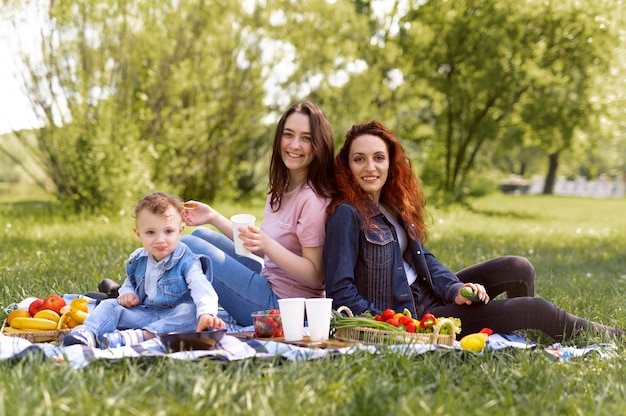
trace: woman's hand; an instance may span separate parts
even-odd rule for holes
[[[191,200],[184,203],[183,208],[182,218],[186,225],[190,226],[194,226],[213,223],[215,217],[219,215],[215,210],[208,205],[200,202]]]
[[[252,225],[246,228],[242,227],[239,227],[239,236],[243,243],[244,248],[258,255],[263,256],[266,250],[267,245],[270,239],[265,233],[261,231],[260,227]]]
[[[465,283],[463,287],[468,287],[474,292],[475,292],[479,299],[483,303],[488,303],[489,297],[483,285],[475,283]],[[470,299],[468,299],[461,295],[461,291],[460,289],[455,298],[455,304],[461,305],[465,304],[469,305],[473,303]]]
[[[209,328],[213,328],[226,329],[226,325],[224,321],[220,318],[214,316],[210,314],[203,314],[199,316],[198,323],[196,331],[202,331]]]
[[[133,293],[126,293],[124,294],[119,296],[118,299],[118,304],[125,307],[130,307],[137,306],[139,303],[139,298]]]

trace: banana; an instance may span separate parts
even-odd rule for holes
[[[67,305],[63,306],[60,310],[60,315],[62,315],[71,310],[71,309],[70,305]]]
[[[87,309],[86,304],[87,304],[91,303],[86,299],[82,298],[75,298],[77,299],[73,299],[70,303],[70,306],[71,310],[83,310]]]
[[[59,330],[63,329],[67,329],[69,325],[67,323],[68,319],[70,316],[70,315],[69,311],[66,311],[66,312],[62,314],[57,324],[57,329]]]
[[[33,318],[21,317],[16,317],[11,321],[11,326],[16,329],[27,329],[33,331],[41,331],[56,330],[58,323],[52,320],[32,317]]]
[[[78,323],[78,324],[82,324],[85,320],[89,314],[85,310],[89,301],[83,298],[75,298],[70,303],[70,309],[69,313],[72,319]]]
[[[31,330],[21,329],[17,329],[10,326],[7,326],[3,328],[3,332],[8,333],[23,333],[34,332]]]
[[[39,311],[32,317],[37,318],[48,319],[55,322],[55,323],[59,321],[60,317],[60,315],[54,311],[46,309],[44,309]]]
[[[88,316],[88,313],[81,310],[71,310],[69,313],[72,318],[79,324],[82,324]]]

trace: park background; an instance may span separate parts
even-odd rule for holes
[[[212,203],[226,216],[246,210],[262,218],[273,129],[278,115],[294,100],[309,99],[321,105],[333,124],[337,146],[352,123],[374,118],[390,126],[402,140],[427,191],[432,219],[428,247],[452,270],[504,254],[527,256],[535,267],[537,294],[573,313],[608,325],[625,326],[626,278],[626,198],[611,192],[624,183],[626,147],[624,132],[624,2],[607,0],[301,1],[206,0],[172,1],[1,1],[0,57],[2,120],[7,122],[0,138],[0,304],[3,308],[28,296],[93,291],[102,278],[124,279],[123,261],[138,246],[129,210],[145,192],[157,189]],[[199,414],[275,415],[290,414],[377,415],[381,414],[570,415],[620,415],[626,407],[626,354],[621,341],[600,336],[584,336],[567,345],[617,342],[617,356],[608,359],[595,355],[560,361],[537,350],[486,351],[480,355],[452,350],[419,355],[355,353],[308,361],[254,360],[235,361],[151,359],[97,360],[81,371],[35,354],[0,360],[0,415],[182,415]],[[547,344],[532,331],[528,336]]]
[[[609,183],[616,191],[607,196],[622,197],[626,158],[625,114],[626,64],[623,2],[603,0],[551,1],[410,1],[406,0],[258,1],[93,1],[4,0],[0,15],[3,50],[3,103],[19,91],[12,113],[0,115],[8,132],[0,141],[0,185],[36,184],[69,212],[115,215],[126,211],[144,192],[159,189],[202,201],[243,201],[265,195],[273,129],[278,116],[294,101],[306,99],[319,103],[331,120],[337,147],[352,124],[375,118],[390,127],[402,140],[433,204],[442,205],[497,191],[504,185],[516,192],[531,184],[535,193],[562,193],[564,182]]]

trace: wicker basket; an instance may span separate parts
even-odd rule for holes
[[[6,332],[7,323],[5,319],[2,325],[2,335],[9,336],[19,337],[27,340],[33,343],[43,343],[52,342],[57,344],[60,343],[63,337],[70,332],[70,329],[57,330],[43,331],[21,332]]]
[[[456,327],[453,321],[447,318],[439,320],[432,333],[412,333],[396,331],[390,331],[364,327],[351,327],[335,329],[333,337],[339,340],[346,341],[378,345],[411,344],[439,344],[453,346],[456,338]],[[345,312],[350,316],[354,316],[349,308],[342,306],[336,311],[341,312]],[[439,334],[440,330],[446,324],[450,329],[450,334]]]

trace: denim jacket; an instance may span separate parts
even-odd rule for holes
[[[378,209],[373,218],[375,226],[366,230],[362,219],[355,207],[347,203],[338,207],[326,222],[326,236],[324,248],[324,259],[326,296],[333,299],[333,307],[348,306],[355,315],[368,310],[373,314],[380,314],[386,307],[400,312],[406,307],[415,317],[419,317],[432,306],[453,303],[456,295],[463,284],[456,275],[444,266],[417,241],[408,238],[408,246],[403,256],[400,250],[395,228]],[[418,275],[416,281],[409,286],[403,262],[403,257]],[[415,226],[404,223],[405,230]]]
[[[185,277],[189,269],[196,260],[200,259],[203,271],[206,275],[209,282],[212,278],[211,265],[208,256],[194,254],[184,243],[179,243],[164,266],[164,272],[157,282],[157,295],[148,306],[159,308],[170,308],[182,303],[193,302],[188,284]],[[119,292],[120,295],[127,293],[134,293],[138,296],[140,304],[145,304],[146,297],[145,288],[145,277],[149,253],[144,248],[139,248],[132,253],[126,263],[127,278]]]

